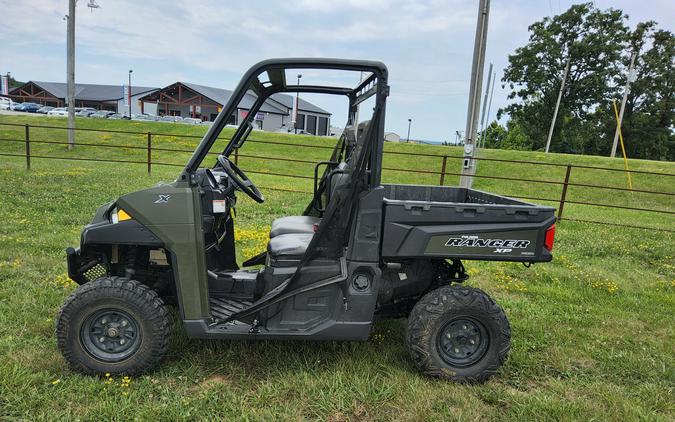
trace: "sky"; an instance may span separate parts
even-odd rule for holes
[[[76,17],[76,81],[80,83],[125,84],[129,69],[134,69],[132,85],[161,87],[179,81],[232,89],[246,69],[260,60],[275,57],[332,57],[380,60],[388,66],[391,90],[387,105],[386,130],[406,136],[408,119],[412,119],[410,138],[438,141],[454,141],[456,131],[465,129],[472,55],[478,9],[478,0],[287,0],[283,1],[211,0],[172,1],[168,0],[97,0],[100,8],[92,11],[85,6],[89,0],[78,0]],[[0,0],[0,73],[10,72],[18,80],[66,81],[66,28],[67,0]],[[577,0],[491,0],[485,74],[489,63],[493,62],[499,79],[510,55],[528,40],[528,25],[546,16],[562,12]],[[675,11],[671,0],[596,0],[594,4],[601,9],[618,8],[628,14],[630,27],[643,20],[656,20],[660,27],[674,31]],[[306,99],[334,113],[333,124],[344,124],[347,103],[343,100],[315,95]],[[499,108],[507,104],[507,93],[497,79],[491,111],[493,118]],[[305,74],[303,83],[318,83],[321,75]],[[345,81],[356,83],[358,78],[351,74]]]

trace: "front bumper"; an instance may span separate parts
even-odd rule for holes
[[[79,284],[83,284],[87,282],[86,277],[84,277],[84,271],[81,271],[82,265],[81,261],[80,248],[67,247],[66,251],[67,259],[68,276],[74,281]]]
[[[106,268],[96,269],[94,268],[102,265],[101,259],[88,257],[82,257],[80,248],[69,247],[66,250],[67,259],[68,275],[73,281],[80,285],[84,284],[94,279],[107,273]]]

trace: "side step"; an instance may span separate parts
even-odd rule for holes
[[[211,315],[214,319],[221,320],[225,320],[235,313],[251,306],[252,302],[250,301],[212,297],[210,300],[210,305]]]
[[[262,289],[261,282],[262,284],[261,270],[213,271],[209,270],[207,273],[208,277],[209,291],[210,297],[225,297],[238,300],[252,300],[257,290]]]

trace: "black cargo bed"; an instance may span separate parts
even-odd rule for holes
[[[555,221],[554,208],[541,206],[478,190],[454,187],[405,185],[385,185],[384,202],[384,228],[382,250],[383,257],[411,258],[422,257],[433,257],[534,262],[551,260],[551,254],[544,246],[545,232]]]

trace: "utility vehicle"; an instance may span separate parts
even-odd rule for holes
[[[174,182],[131,193],[100,207],[82,233],[79,249],[67,248],[68,275],[80,285],[65,302],[56,321],[58,347],[73,369],[86,373],[138,374],[158,363],[167,350],[170,336],[169,304],[175,304],[184,330],[189,338],[238,339],[367,340],[374,320],[381,318],[407,318],[407,343],[414,363],[427,375],[458,381],[482,381],[493,375],[504,361],[510,346],[510,326],[502,309],[483,291],[460,284],[468,278],[461,259],[515,261],[530,263],[551,261],[555,210],[476,190],[442,186],[390,185],[381,183],[385,106],[389,90],[386,65],[374,61],[296,58],[264,60],[248,70]],[[285,216],[272,221],[267,250],[239,265],[235,257],[234,212],[239,191],[260,204],[266,199],[232,157],[235,150],[245,148],[254,117],[267,98],[281,92],[339,95],[349,100],[348,125],[326,161],[317,162],[314,171],[314,192],[302,216]],[[297,72],[350,71],[364,78],[354,87],[289,84]],[[208,155],[229,118],[244,98],[253,105],[220,154]],[[372,118],[358,122],[359,106],[369,99]]]

